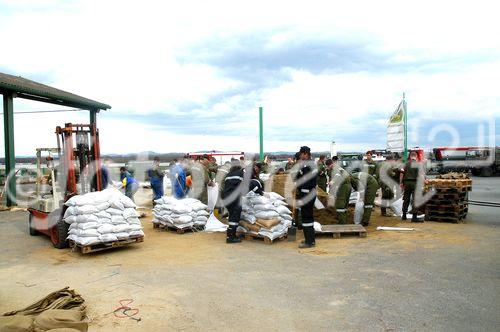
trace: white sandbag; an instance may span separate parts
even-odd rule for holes
[[[83,223],[79,223],[78,225],[78,229],[84,230],[91,229],[96,229],[101,225],[97,222],[85,222]]]
[[[114,209],[122,210],[122,212],[125,208],[119,197],[113,197],[108,201],[110,205],[111,208],[116,208]]]
[[[277,208],[272,204],[257,204],[253,206],[254,211],[263,211],[270,210],[274,210]]]
[[[241,215],[241,219],[249,222],[252,224],[255,224],[257,218],[252,214],[242,213]]]
[[[163,204],[157,207],[161,210],[171,211],[175,205],[176,204]]]
[[[112,223],[111,219],[107,218],[98,218],[98,221],[97,222],[101,225],[108,224],[112,225]]]
[[[71,215],[65,218],[64,219],[65,222],[69,224],[75,223],[77,218],[75,215]]]
[[[279,194],[274,192],[269,192],[266,194],[268,194],[270,199],[274,201],[276,200],[280,200],[282,201],[286,199]]]
[[[282,220],[283,225],[288,229],[290,226],[291,228],[292,222],[291,220]]]
[[[272,204],[277,207],[280,206],[286,206],[287,204],[286,202],[279,200],[274,200]]]
[[[201,221],[202,222],[206,222],[208,221],[208,217],[204,216],[198,216],[195,221],[197,222]]]
[[[285,206],[278,206],[277,208],[276,206],[276,210],[280,215],[283,214],[291,214],[292,212]]]
[[[175,201],[184,205],[190,205],[195,203],[200,202],[199,200],[194,198],[188,197],[181,199]]]
[[[120,200],[121,202],[125,208],[137,208],[137,205],[128,197],[122,194],[121,193]]]
[[[184,224],[172,224],[168,225],[178,229],[185,229],[192,228],[194,225],[194,223],[192,222]]]
[[[273,240],[280,237],[284,235],[284,233],[282,232],[271,232],[263,230],[262,230],[258,232],[259,235],[264,236],[272,240]]]
[[[209,212],[208,212],[205,210],[198,210],[200,211],[196,211],[198,212],[196,213],[198,217],[205,216],[203,217],[208,217],[210,215]]]
[[[98,218],[104,218],[111,219],[111,214],[105,211],[99,211],[99,212],[95,214]]]
[[[133,208],[128,208],[124,209],[122,216],[126,219],[134,217],[138,217],[141,215]]]
[[[114,233],[114,234],[117,238],[119,240],[125,240],[129,238],[130,236],[128,232],[121,232],[119,233]]]
[[[114,229],[113,225],[109,224],[104,224],[97,228],[97,231],[101,234],[111,233],[115,232]]]
[[[129,231],[142,230],[142,226],[140,225],[132,224],[134,225],[128,225],[128,227]]]
[[[251,198],[250,197],[250,201],[253,205],[262,204],[266,204],[270,203],[270,200],[262,196],[256,196]]]
[[[99,236],[99,240],[104,243],[118,241],[118,237],[117,239],[116,235],[109,233],[105,234],[103,234]]]
[[[178,205],[173,206],[172,211],[179,214],[184,214],[189,213],[193,211],[193,209],[189,206],[181,204],[176,204]]]
[[[76,218],[76,222],[80,224],[88,223],[91,222],[98,223],[99,219],[96,215],[92,214],[83,214],[81,215],[77,215]]]
[[[360,201],[355,204],[354,219],[354,224],[360,224],[361,222],[364,211],[364,203],[361,201]]]
[[[121,216],[123,212],[124,211],[117,209],[113,208],[109,207],[111,208],[106,209],[106,212],[110,213],[112,215],[117,215]]]
[[[402,210],[403,202],[402,198],[399,198],[399,199],[395,201],[390,205],[390,209],[397,215],[402,215]]]
[[[313,225],[315,232],[322,232],[322,225],[319,223],[315,221]]]
[[[111,219],[111,222],[116,225],[117,224],[123,224],[125,223],[126,225],[127,221],[121,216],[117,215],[113,215]]]
[[[141,225],[141,221],[138,219],[140,218],[134,217],[130,218],[127,218],[127,222],[130,224],[137,224]]]
[[[163,196],[162,199],[163,204],[176,204],[178,201],[175,197],[167,196]]]
[[[206,205],[199,201],[197,201],[190,205],[191,207],[194,211],[205,210],[208,208],[208,205]]]
[[[258,211],[255,213],[255,217],[258,219],[271,219],[279,217],[279,213],[275,211]]]
[[[83,246],[97,244],[101,242],[99,239],[99,237],[77,237],[75,240],[76,243]]]
[[[99,212],[99,210],[93,205],[85,205],[81,206],[76,206],[76,210],[77,214],[93,214]]]
[[[112,228],[112,233],[127,233],[134,228],[131,227],[131,225],[125,224],[119,224],[117,225],[113,225]],[[138,228],[141,229],[142,229],[142,227]],[[137,230],[137,228],[134,229]]]
[[[76,241],[78,238],[79,237],[74,234],[69,234],[66,239],[68,240],[72,240],[72,241],[76,242]]]
[[[98,210],[101,211],[108,209],[110,206],[110,204],[106,201],[107,202],[98,203],[100,204],[95,205]]]
[[[213,211],[216,203],[218,199],[219,191],[219,187],[218,183],[215,183],[214,186],[207,186],[207,190],[208,200],[207,204],[210,211]]]
[[[205,232],[226,232],[226,230],[228,226],[222,223],[217,219],[213,213],[209,216],[209,217],[205,226]]]
[[[77,214],[76,207],[72,206],[71,206],[67,208],[64,214],[63,218],[66,218],[70,216],[75,215]]]
[[[289,220],[292,221],[293,219],[291,215],[289,214],[280,214],[280,217],[285,220]]]
[[[86,230],[78,229],[73,233],[79,237],[97,237],[101,234],[94,228],[90,228],[92,229],[84,229]]]
[[[321,201],[316,197],[315,199],[314,206],[316,209],[320,210],[325,208],[325,207]]]
[[[134,231],[130,231],[129,234],[130,237],[140,237],[145,235],[143,231],[141,230],[136,230]]]
[[[191,216],[187,215],[183,215],[174,220],[177,222],[181,224],[184,224],[189,223],[193,221],[193,218]]]

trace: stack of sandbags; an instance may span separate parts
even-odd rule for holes
[[[204,227],[209,217],[208,206],[196,199],[192,198],[177,199],[173,197],[165,196],[155,201],[156,205],[153,209],[154,218],[152,222],[156,224],[160,224],[164,226],[172,227],[178,229],[183,229],[197,227]]]
[[[64,214],[64,221],[70,225],[67,239],[71,240],[80,245],[89,245],[101,243],[106,243],[144,236],[141,223],[138,218],[139,214],[136,210],[136,206],[133,201],[114,188],[109,188],[102,191],[73,196],[65,204],[67,208]]]
[[[287,207],[283,197],[276,193],[272,192],[268,193],[268,197],[258,195],[250,191],[243,199],[242,208],[242,213],[239,231],[245,233],[256,234],[267,237],[272,240],[280,237],[286,234],[292,223],[292,213]]]

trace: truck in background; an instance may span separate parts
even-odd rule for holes
[[[433,154],[436,166],[439,173],[458,172],[470,172],[474,175],[488,177],[500,172],[500,147],[441,147],[433,149]]]

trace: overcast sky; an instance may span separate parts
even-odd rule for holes
[[[500,144],[500,37],[499,7],[496,1],[406,1],[153,1],[56,1],[13,0],[0,2],[0,72],[21,76],[112,105],[112,110],[101,113],[98,119],[102,153],[121,153],[145,151],[168,152],[184,152],[202,150],[227,150],[258,151],[258,106],[264,106],[265,151],[296,151],[300,145],[308,144],[316,151],[329,149],[329,142],[336,140],[339,150],[365,150],[371,148],[385,148],[387,120],[396,108],[404,91],[408,102],[411,146],[469,145]],[[88,121],[88,113],[27,114],[15,115],[16,155],[31,155],[37,146],[55,146],[54,128],[67,122]],[[62,107],[15,99],[15,111],[58,110]]]

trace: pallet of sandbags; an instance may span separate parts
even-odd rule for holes
[[[273,192],[267,193],[264,197],[251,192],[243,198],[241,221],[238,229],[238,233],[248,235],[247,239],[254,238],[261,238],[267,243],[272,243],[274,240],[286,238],[288,230],[292,223],[292,219],[291,212],[282,196]]]
[[[181,235],[187,231],[195,231],[199,229],[203,229],[206,224],[210,214],[208,211],[208,206],[197,199],[191,198],[178,199],[169,196],[165,196],[155,201],[153,212],[154,218],[152,221],[154,228],[169,230],[174,230]]]
[[[98,248],[103,248],[101,250],[112,248],[130,243],[142,242],[144,234],[135,203],[119,191],[113,188],[109,188],[102,191],[73,196],[65,204],[65,209],[63,219],[69,226],[68,235],[67,239],[73,247],[87,248],[84,253],[100,250],[92,250]],[[141,237],[141,241],[136,240]]]
[[[86,254],[105,250],[112,249],[125,246],[132,244],[139,243],[144,241],[144,236],[140,236],[138,237],[132,237],[128,239],[115,241],[111,242],[102,243],[98,243],[87,245],[82,245],[70,240],[69,241],[70,248],[74,250],[79,250],[82,254]]]

